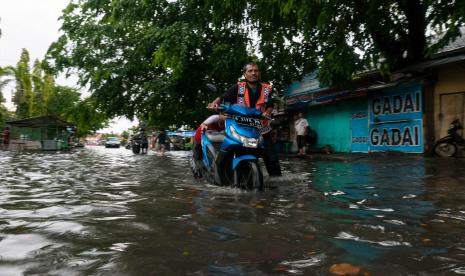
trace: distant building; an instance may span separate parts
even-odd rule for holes
[[[54,116],[49,115],[47,116],[43,116],[11,121],[9,121],[5,124],[10,127],[11,134],[10,143],[10,149],[18,149],[22,148],[27,149],[54,150],[64,150],[70,148],[70,143],[77,128],[72,124]]]
[[[318,137],[317,147],[329,145],[337,152],[362,152],[395,151],[411,153],[423,153],[429,151],[435,140],[445,135],[450,122],[457,117],[464,124],[465,117],[465,37],[463,35],[429,60],[407,67],[393,73],[390,80],[383,79],[377,70],[358,75],[351,89],[324,87],[320,86],[315,72],[307,75],[300,81],[290,84],[285,94],[285,107],[288,113],[292,115],[300,111],[304,113],[311,127],[316,130]],[[295,137],[293,130],[293,122],[292,117],[289,124],[291,139]]]

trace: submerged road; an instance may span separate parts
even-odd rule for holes
[[[230,188],[213,186],[202,180],[193,180],[188,164],[189,152],[175,151],[161,157],[152,152],[148,155],[134,155],[130,150],[90,147],[66,153],[37,153],[0,151],[0,275],[279,275],[326,275],[332,272],[350,272],[368,275],[444,275],[465,274],[465,159],[357,155],[326,160],[297,159],[291,158],[282,160],[284,176],[273,179],[265,177],[266,189],[263,193],[246,192]]]

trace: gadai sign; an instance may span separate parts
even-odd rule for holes
[[[418,83],[405,85],[388,89],[371,94],[369,98],[369,151],[390,151],[415,152],[419,153],[423,152],[422,109],[422,86]]]

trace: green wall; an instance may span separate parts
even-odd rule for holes
[[[362,108],[367,108],[367,104],[366,100],[359,100],[357,101],[346,101],[342,103],[329,105],[315,106],[310,107],[305,116],[309,123],[311,128],[312,128],[317,132],[318,138],[317,147],[321,147],[330,144],[336,152],[350,152],[351,148],[351,120],[350,116],[352,111]]]

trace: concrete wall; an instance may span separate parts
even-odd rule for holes
[[[456,118],[460,119],[463,125],[465,118],[465,62],[454,64],[438,68],[437,81],[434,88],[434,114],[435,136],[435,140],[446,135],[448,127],[451,121]]]

